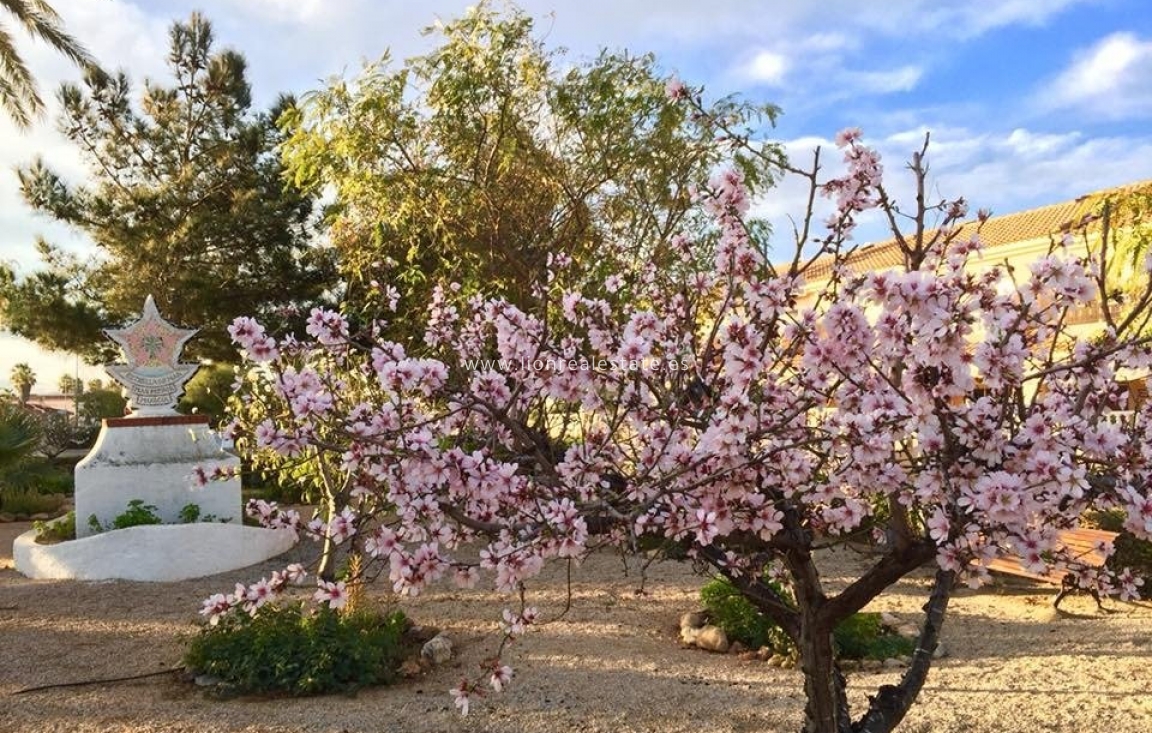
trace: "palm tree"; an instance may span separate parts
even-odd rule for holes
[[[31,394],[31,388],[36,382],[36,377],[30,366],[26,363],[20,363],[15,365],[11,373],[10,378],[13,385],[18,391],[21,405],[26,404]]]
[[[27,128],[34,117],[42,113],[44,106],[31,73],[16,48],[14,36],[4,23],[0,23],[0,106],[20,128]],[[95,62],[87,50],[75,39],[63,30],[61,18],[45,0],[0,0],[0,8],[15,19],[17,26],[22,26],[27,34],[44,41],[56,50],[83,68],[95,68]]]

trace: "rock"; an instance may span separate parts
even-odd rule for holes
[[[55,515],[48,513],[38,513],[30,515],[30,519],[34,521],[45,521],[54,519]]]
[[[680,634],[680,638],[683,643],[690,646],[695,646],[700,630],[696,628],[686,627],[681,627]]]
[[[947,656],[947,651],[945,646],[942,642],[938,642],[935,650],[932,655],[934,659],[939,659],[943,658]]]
[[[881,669],[883,665],[880,660],[870,659],[866,659],[861,662],[862,668],[866,670],[873,671]]]
[[[772,649],[768,646],[763,646],[758,649],[756,653],[758,658],[762,661],[768,661],[773,655]]]
[[[883,661],[882,666],[887,669],[893,669],[900,668],[904,666],[902,662],[897,658],[890,658]]]
[[[745,645],[739,641],[735,641],[730,644],[729,653],[737,655],[741,655],[748,651]]]
[[[908,638],[919,638],[920,630],[916,626],[908,624],[903,624],[896,628],[898,634]]]
[[[757,652],[753,651],[746,651],[739,654],[738,658],[742,661],[748,662],[755,661],[759,658]]]
[[[729,642],[725,633],[721,628],[713,625],[707,625],[700,629],[697,634],[695,641],[695,645],[699,648],[719,653],[726,653],[729,648]]]
[[[911,661],[911,657],[904,655],[895,658],[900,662],[901,666],[905,666],[905,667],[909,665]]]
[[[214,676],[206,674],[200,674],[195,676],[194,681],[195,685],[202,687],[211,687],[223,684],[223,680]]]
[[[453,653],[453,646],[449,637],[441,633],[434,637],[424,644],[421,650],[421,656],[435,665],[439,665],[451,660]]]
[[[399,672],[402,677],[409,678],[416,677],[423,673],[424,669],[418,658],[413,657],[405,660],[400,666]]]
[[[881,612],[881,621],[883,625],[893,628],[896,628],[902,625],[903,623],[898,617],[891,613],[887,612]]]
[[[693,629],[698,629],[704,627],[707,621],[707,615],[703,612],[698,611],[682,614],[680,621],[680,629],[688,628]]]
[[[0,512],[0,522],[12,522],[16,521],[16,518],[13,514],[5,512]]]

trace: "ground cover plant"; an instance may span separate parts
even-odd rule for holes
[[[217,678],[238,693],[283,693],[296,696],[351,691],[364,687],[394,681],[406,648],[403,637],[408,622],[401,612],[385,614],[365,609],[344,613],[328,607],[308,608],[297,602],[261,606],[258,613],[233,613],[223,617],[216,624],[206,625],[189,642],[183,662],[191,670]]]

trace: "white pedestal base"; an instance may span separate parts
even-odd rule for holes
[[[16,569],[28,577],[39,579],[177,581],[217,574],[262,562],[285,552],[295,544],[298,536],[290,530],[247,527],[236,524],[195,523],[180,525],[153,525],[132,527],[51,545],[36,545],[34,530],[21,534],[13,543],[13,556]]]
[[[192,477],[197,468],[210,472],[216,467],[239,468],[239,458],[223,451],[218,437],[210,430],[206,418],[194,416],[128,418],[106,420],[94,447],[75,468],[75,503],[77,538],[93,535],[88,518],[94,515],[103,526],[110,526],[115,517],[125,512],[130,501],[137,499],[156,507],[156,514],[166,523],[179,523],[181,509],[190,504],[199,505],[201,517],[212,515],[218,520],[228,520],[237,525],[242,522],[240,477],[198,485]]]

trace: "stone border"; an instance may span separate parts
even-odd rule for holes
[[[50,545],[36,544],[34,530],[23,533],[12,543],[15,568],[26,576],[37,579],[78,580],[107,580],[116,579],[157,582],[179,581],[222,573],[263,562],[287,551],[297,542],[297,535],[289,529],[269,529],[230,524],[201,522],[181,525],[149,525],[126,528]]]

